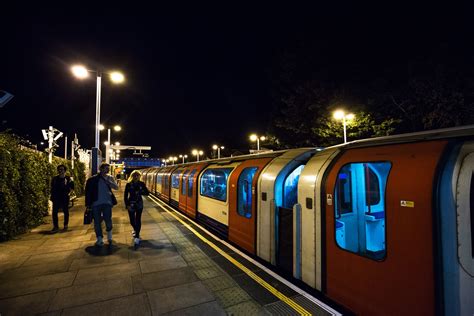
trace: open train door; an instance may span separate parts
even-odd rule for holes
[[[255,254],[256,230],[256,220],[257,186],[258,178],[263,169],[273,158],[262,158],[258,159],[253,159],[242,162],[233,172],[230,178],[229,201],[228,239],[235,243],[250,253]]]
[[[433,227],[433,190],[439,162],[447,141],[431,141],[356,148],[349,148],[340,155],[327,173],[323,203],[324,211],[326,261],[325,259],[325,293],[335,301],[342,302],[351,310],[363,315],[434,315],[436,308]]]

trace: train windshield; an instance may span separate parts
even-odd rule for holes
[[[391,162],[368,162],[366,163],[353,163],[345,165],[340,170],[338,175],[334,194],[335,198],[335,232],[336,243],[342,248],[362,255],[373,259],[380,260],[386,256],[385,237],[386,227],[385,222],[385,190],[388,177],[391,166]]]

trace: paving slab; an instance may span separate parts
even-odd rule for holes
[[[157,314],[158,315],[194,306],[203,303],[215,300],[214,296],[211,294],[201,282],[195,282],[182,285],[147,292],[153,314]]]
[[[111,280],[106,280],[92,284],[76,285],[64,288],[58,290],[53,300],[49,309],[51,311],[63,309],[69,307],[78,306],[86,304],[98,302],[110,299],[129,295],[133,294],[131,281],[130,277],[125,279]]]
[[[159,271],[170,270],[187,266],[187,264],[181,256],[176,253],[176,255],[168,257],[157,259],[145,260],[139,261],[140,266],[142,274]]]
[[[68,271],[72,261],[72,258],[63,260],[41,264],[22,266],[12,269],[8,270],[7,273],[0,274],[0,283],[8,280],[21,280],[27,278],[64,272]]]
[[[47,312],[48,307],[56,292],[56,290],[50,290],[37,293],[19,296],[12,298],[4,299],[0,300],[0,315],[34,315],[42,313]]]
[[[151,310],[148,301],[147,295],[145,293],[141,294],[123,297],[86,305],[64,309],[61,314],[63,316],[72,316],[95,315],[108,315],[112,316],[131,315],[135,316],[138,315],[151,315]]]
[[[182,315],[189,316],[200,316],[205,315],[222,316],[227,315],[226,311],[221,307],[219,305],[216,301],[212,301],[214,302],[210,302],[193,306],[188,308],[177,310],[176,311],[162,314],[168,316],[178,316]],[[247,314],[246,316],[251,315]]]
[[[170,287],[182,284],[195,282],[199,280],[198,279],[190,267],[187,267],[178,269],[168,270],[164,273],[162,271],[143,274],[141,275],[132,277],[132,281],[133,285],[134,293],[139,293],[152,290],[163,288]]]
[[[76,272],[63,272],[65,273],[60,273],[48,275],[32,277],[33,278],[24,279],[20,282],[16,279],[5,281],[0,283],[0,298],[12,297],[20,295],[28,294],[47,290],[60,288],[72,285],[74,279],[76,275]]]
[[[74,285],[85,284],[101,284],[101,281],[118,279],[131,276],[139,275],[141,274],[139,266],[137,262],[130,263],[126,263],[83,269],[78,270],[77,276],[74,281]]]

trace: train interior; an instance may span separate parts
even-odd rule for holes
[[[355,253],[360,253],[377,260],[385,258],[385,192],[388,176],[391,166],[391,162],[369,162],[367,163],[352,163],[344,165],[338,173],[335,192],[336,240],[337,245],[342,248]]]

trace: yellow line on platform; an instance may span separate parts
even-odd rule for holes
[[[191,231],[199,238],[215,250],[225,258],[248,275],[250,277],[270,292],[279,299],[288,305],[301,315],[311,315],[311,313],[290,298],[285,295],[269,284],[249,269],[236,260],[202,235],[187,223],[185,222],[170,211],[158,204],[158,202],[162,202],[149,194],[149,198],[165,210],[169,214],[172,216]]]

